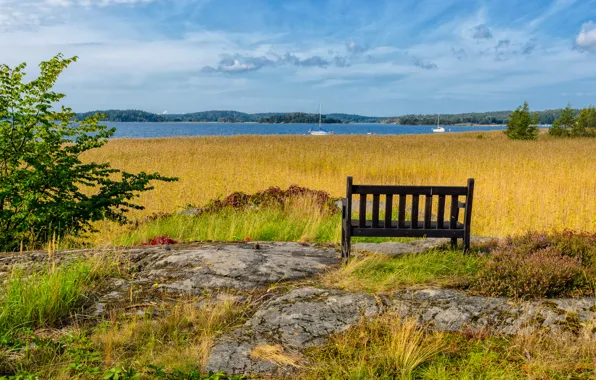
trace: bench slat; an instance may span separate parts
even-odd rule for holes
[[[399,228],[403,228],[405,220],[405,215],[406,199],[406,195],[400,195],[399,198],[398,222]]]
[[[438,207],[437,226],[438,230],[443,228],[444,217],[445,211],[445,204],[446,202],[445,195],[440,195],[439,198]]]
[[[372,223],[374,228],[377,228],[379,225],[379,210],[380,196],[379,194],[375,194],[373,195],[372,216]]]
[[[386,195],[385,204],[385,228],[389,228],[391,227],[392,219],[392,210],[393,196],[392,194],[388,194]]]
[[[360,194],[359,209],[359,215],[360,227],[364,227],[366,222],[366,212],[367,194]]]
[[[458,196],[454,195],[451,198],[451,203],[450,224],[450,228],[453,229],[457,224],[459,212],[458,201]]]
[[[424,228],[428,229],[431,225],[432,211],[432,196],[426,195],[425,198],[425,203],[424,224]]]
[[[398,227],[397,221],[392,221],[387,228],[384,220],[379,220],[379,224],[378,228],[388,229],[407,230],[411,229],[411,221],[405,221],[403,227]],[[367,220],[364,227],[360,227],[360,223],[359,220],[354,219],[351,224],[352,228],[357,229],[368,229],[372,228],[372,220]],[[458,222],[455,229],[464,229],[464,223]],[[423,221],[418,221],[418,229],[425,229]],[[436,229],[438,223],[432,220],[430,229]],[[450,225],[450,222],[443,222],[443,229],[449,229]]]
[[[418,228],[418,221],[419,201],[419,195],[418,194],[412,196],[411,218],[412,223],[411,224],[411,228]]]
[[[369,228],[355,228],[352,230],[353,236],[370,237],[425,237],[430,236],[438,238],[464,238],[464,229],[451,230],[447,229],[442,230],[430,229],[395,229],[375,228],[377,229]]]
[[[354,185],[352,189],[353,194],[383,194],[406,195],[467,195],[467,187],[447,186],[395,186],[373,185]]]

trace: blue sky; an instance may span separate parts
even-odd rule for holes
[[[596,104],[596,0],[164,0],[0,0],[0,62],[12,65],[22,62],[30,63],[30,75],[35,75],[37,63],[61,52],[68,56],[79,55],[79,60],[64,73],[57,86],[68,95],[66,103],[78,111],[113,108],[133,108],[156,112],[178,113],[214,109],[233,109],[248,112],[302,111],[315,112],[322,101],[325,112],[341,112],[385,116],[413,113],[448,113],[512,109],[527,99],[533,109],[559,108],[569,103],[577,107]]]

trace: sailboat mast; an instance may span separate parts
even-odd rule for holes
[[[320,103],[319,110],[319,131],[321,128],[321,119],[322,115],[321,117],[322,113],[322,103]]]

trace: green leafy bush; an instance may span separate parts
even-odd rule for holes
[[[566,231],[549,235],[540,233],[531,233],[518,237],[510,237],[491,250],[489,257],[475,277],[470,281],[470,288],[479,293],[491,296],[504,296],[520,298],[533,298],[567,296],[596,295],[596,234],[580,233]]]
[[[116,130],[99,124],[100,115],[90,116],[79,122],[74,121],[75,115],[70,108],[58,107],[65,95],[51,91],[61,72],[78,58],[64,59],[62,54],[40,64],[40,76],[29,82],[24,81],[26,64],[12,68],[0,64],[0,251],[14,249],[24,243],[25,248],[34,248],[44,242],[70,234],[77,234],[91,229],[91,222],[104,219],[125,222],[128,209],[143,209],[132,201],[139,193],[152,189],[150,182],[154,180],[171,181],[176,179],[148,173],[130,174],[113,168],[107,163],[85,163],[80,158],[80,154],[105,144]]]

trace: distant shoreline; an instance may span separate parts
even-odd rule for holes
[[[230,122],[208,121],[115,121],[105,120],[101,122],[104,122],[126,124],[224,124],[231,125],[235,124],[239,125],[246,124],[252,125],[256,124],[265,125],[318,125],[318,123],[275,123],[245,122]],[[322,126],[349,125],[382,125],[400,127],[400,126],[407,127],[417,126],[428,127],[434,127],[437,125],[429,124],[400,124],[392,123],[370,122],[346,122],[342,123],[323,123]],[[444,127],[451,127],[455,126],[460,127],[506,127],[506,124],[465,124],[439,124]],[[548,125],[538,125],[541,127],[549,127],[552,125]]]
[[[512,111],[477,112],[453,114],[441,114],[438,120],[438,115],[424,114],[407,114],[399,116],[368,116],[353,114],[338,113],[318,114],[300,112],[264,113],[247,113],[230,110],[220,110],[204,111],[180,114],[157,114],[140,110],[100,110],[80,113],[76,113],[76,118],[80,120],[99,113],[104,116],[104,121],[113,122],[147,122],[178,123],[189,122],[218,124],[222,123],[263,124],[316,124],[320,122],[325,125],[342,124],[384,124],[409,126],[420,125],[437,125],[437,120],[443,126],[501,126],[507,123]],[[562,109],[540,111],[536,112],[541,125],[550,125],[561,115]]]

